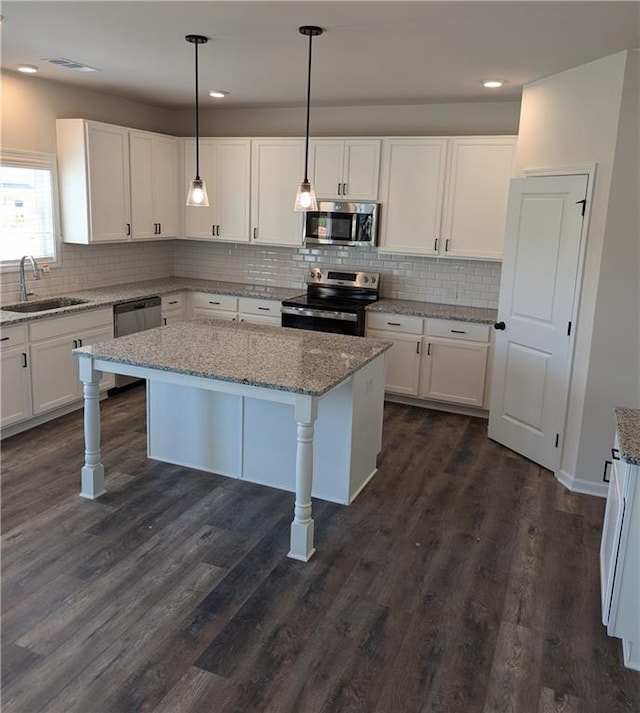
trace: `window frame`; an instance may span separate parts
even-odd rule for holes
[[[60,217],[58,179],[56,155],[51,153],[26,151],[1,148],[0,153],[0,165],[48,170],[51,178],[53,237],[54,255],[50,256],[36,257],[41,266],[45,264],[51,267],[61,267],[61,251],[62,237]],[[0,260],[0,274],[19,271],[20,260]]]

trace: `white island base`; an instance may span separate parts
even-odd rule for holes
[[[150,380],[147,393],[148,456],[154,459],[295,492],[297,438],[294,405],[245,396]],[[349,505],[375,473],[382,440],[383,359],[375,359],[318,400],[314,434],[312,497]]]

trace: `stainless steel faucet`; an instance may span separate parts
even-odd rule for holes
[[[41,279],[41,273],[36,261],[31,255],[25,255],[20,259],[19,282],[19,300],[23,302],[27,301],[28,296],[35,294],[31,292],[27,292],[25,274],[25,260],[27,259],[31,262],[33,273],[33,277],[37,280]]]

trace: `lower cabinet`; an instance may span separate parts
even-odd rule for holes
[[[27,331],[25,325],[15,325],[17,326],[4,328],[0,339],[1,359],[0,426],[5,427],[29,418],[31,414],[31,384],[28,351]]]
[[[257,324],[264,324],[274,326],[281,326],[281,306],[280,302],[255,298],[243,298],[239,298],[238,311],[239,321]]]
[[[194,318],[202,318],[219,319],[277,326],[281,326],[281,302],[277,300],[272,300],[205,293],[191,293],[190,312]]]
[[[486,400],[485,388],[490,334],[488,325],[381,313],[369,313],[368,318],[367,336],[392,342],[393,346],[387,353],[385,380],[385,391],[392,393],[482,408]]]
[[[627,667],[640,671],[640,602],[638,591],[640,580],[640,563],[637,544],[640,540],[640,466],[625,462],[619,458],[619,441],[616,433],[612,455],[609,486],[603,525],[600,553],[602,620],[609,635],[622,639],[623,659]]]
[[[72,349],[113,338],[112,309],[106,309],[81,314],[38,321],[29,324],[30,344],[33,415],[38,415],[80,399],[83,395],[78,373],[78,360],[72,353]],[[105,373],[100,383],[100,390],[106,390],[114,385],[114,374]]]
[[[165,325],[180,321],[184,319],[184,308],[185,300],[183,294],[176,294],[174,295],[163,296],[161,299],[161,313],[162,325]]]

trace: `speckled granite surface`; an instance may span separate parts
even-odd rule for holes
[[[75,350],[74,354],[86,353],[105,360],[279,390],[318,396],[325,393],[389,348],[391,343],[372,339],[321,333],[304,330],[213,320],[192,320],[153,329]]]
[[[199,280],[187,278],[172,277],[160,279],[115,285],[111,287],[104,287],[88,290],[77,291],[55,296],[79,298],[89,300],[86,304],[70,306],[44,312],[26,313],[18,313],[3,311],[0,307],[0,324],[4,326],[80,312],[108,306],[134,299],[149,297],[157,295],[162,296],[184,291],[205,292],[245,297],[280,300],[303,294],[304,290],[279,287],[233,283],[220,281]],[[30,301],[38,302],[37,298]]]
[[[405,300],[385,299],[384,298],[366,307],[367,311],[391,313],[422,317],[455,320],[486,324],[493,324],[497,318],[497,310],[484,308]]]
[[[620,453],[623,460],[628,463],[636,465],[640,465],[640,409],[620,407],[616,407],[615,412],[620,444]]]

